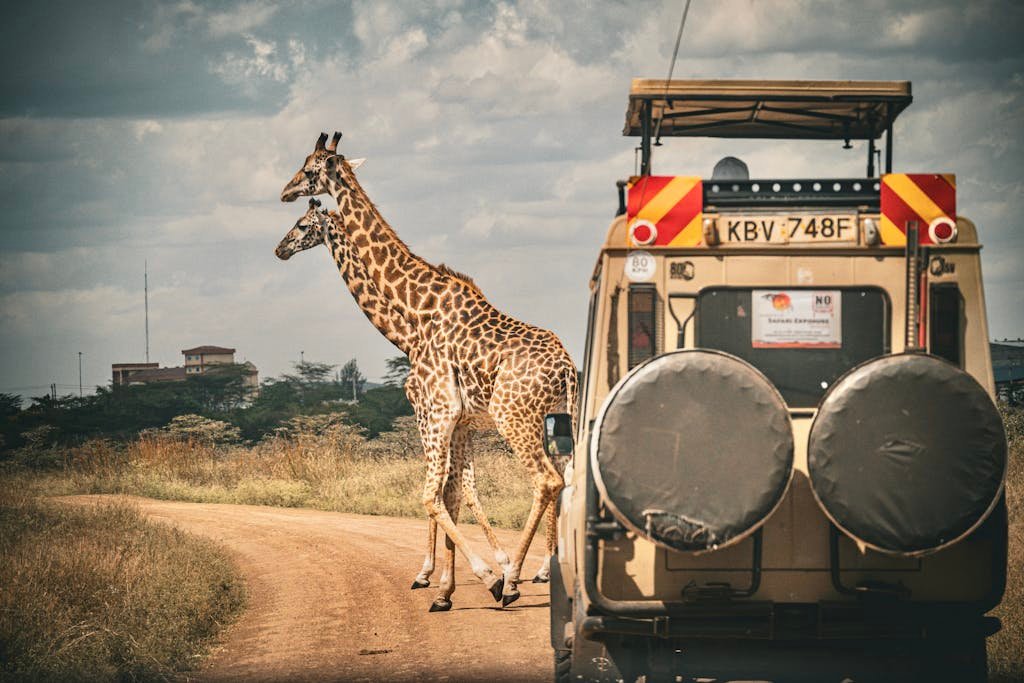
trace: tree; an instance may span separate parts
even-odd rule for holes
[[[350,421],[365,428],[368,438],[375,438],[379,433],[391,430],[394,418],[405,415],[412,415],[413,411],[402,388],[382,386],[367,390],[358,403],[344,406],[344,410],[348,413]]]
[[[364,388],[366,379],[359,369],[355,358],[344,365],[339,372],[338,381],[341,387],[344,396],[353,400],[358,400],[358,397],[364,393]]]
[[[298,375],[298,381],[305,385],[310,386],[327,382],[332,370],[336,367],[335,365],[311,361],[302,361],[293,364]],[[293,376],[285,375],[285,379]]]
[[[21,396],[14,394],[0,392],[0,418],[10,417],[17,414],[21,411]]]
[[[406,355],[392,357],[386,361],[387,371],[384,377],[384,385],[394,387],[404,387],[405,382],[411,370],[411,363]]]

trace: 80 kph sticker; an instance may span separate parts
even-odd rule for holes
[[[656,272],[656,263],[655,259],[649,252],[643,251],[632,251],[627,254],[625,266],[625,272],[626,276],[630,281],[637,282],[647,282],[652,280]]]

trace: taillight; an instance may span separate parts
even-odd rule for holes
[[[957,228],[955,222],[947,217],[943,216],[934,219],[929,223],[928,230],[929,237],[933,243],[942,244],[955,241],[957,234]]]
[[[638,219],[633,221],[629,229],[630,238],[634,244],[641,246],[646,246],[652,244],[657,238],[657,227],[650,221],[642,219]]]
[[[628,304],[628,355],[629,369],[656,354],[657,342],[657,293],[653,284],[635,284],[630,286]]]

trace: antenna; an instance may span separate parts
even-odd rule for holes
[[[145,359],[148,364],[150,360],[149,349],[149,334],[148,311],[148,259],[144,263],[144,290],[145,312]]]

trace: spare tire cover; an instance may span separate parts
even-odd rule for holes
[[[591,453],[595,481],[606,504],[625,526],[657,543],[679,551],[708,551],[738,542],[762,524],[783,498],[792,473],[793,447],[791,420],[781,395],[764,375],[745,361],[725,353],[706,350],[681,350],[653,358],[632,370],[608,395],[596,420]]]
[[[824,511],[840,529],[857,541],[882,552],[905,556],[923,555],[953,543],[966,536],[986,518],[999,500],[1007,464],[1006,440],[1001,418],[989,395],[975,379],[947,361],[925,354],[904,354],[878,357],[852,369],[836,382],[823,399],[809,434],[808,465],[813,492]]]

